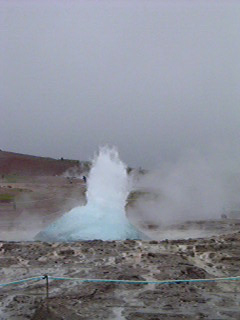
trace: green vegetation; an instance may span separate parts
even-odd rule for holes
[[[127,201],[127,206],[133,206],[136,201],[141,198],[147,200],[154,200],[158,199],[160,195],[152,192],[147,191],[143,191],[137,190],[136,191],[132,191],[128,196]]]
[[[0,201],[5,202],[10,202],[14,200],[14,195],[10,194],[0,194]]]
[[[30,178],[30,176],[23,175],[15,173],[11,174],[3,174],[5,175],[0,174],[0,176],[3,176],[1,181],[5,183],[13,183],[26,182],[26,181],[28,182]]]
[[[16,174],[7,174],[9,175],[4,175],[4,180],[9,183],[14,183],[18,182],[19,178],[20,177]]]

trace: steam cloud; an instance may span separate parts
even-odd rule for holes
[[[158,196],[149,200],[147,196],[138,199],[131,214],[140,221],[145,221],[156,224],[163,227],[191,221],[215,219],[220,218],[222,213],[235,209],[240,209],[240,198],[239,200],[240,187],[239,160],[231,158],[225,154],[214,153],[216,156],[204,156],[195,151],[191,151],[174,163],[162,165],[160,169],[142,176],[140,180],[135,184],[136,189],[150,191]]]

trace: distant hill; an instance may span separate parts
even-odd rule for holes
[[[71,160],[60,158],[62,159],[56,159],[45,157],[39,157],[31,155],[27,155],[23,154],[4,151],[0,151],[0,175],[9,174],[15,174],[29,176],[36,175],[34,176],[41,175],[47,175],[51,176],[56,175],[60,175],[70,168],[75,167],[82,168],[83,170],[89,168],[90,164],[89,162],[81,162],[77,160]]]

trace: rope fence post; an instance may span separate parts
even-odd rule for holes
[[[46,302],[47,310],[49,310],[49,276],[46,274],[45,274],[43,279],[47,280],[46,281]]]

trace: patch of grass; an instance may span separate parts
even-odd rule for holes
[[[5,202],[10,202],[14,200],[14,195],[10,194],[0,194],[0,201]]]
[[[155,200],[159,198],[159,195],[152,192],[146,191],[131,191],[127,199],[127,206],[133,206],[137,200],[141,198],[147,200]]]
[[[4,178],[5,181],[9,183],[16,183],[19,179],[18,175],[14,174],[8,174],[10,175],[5,175]]]

